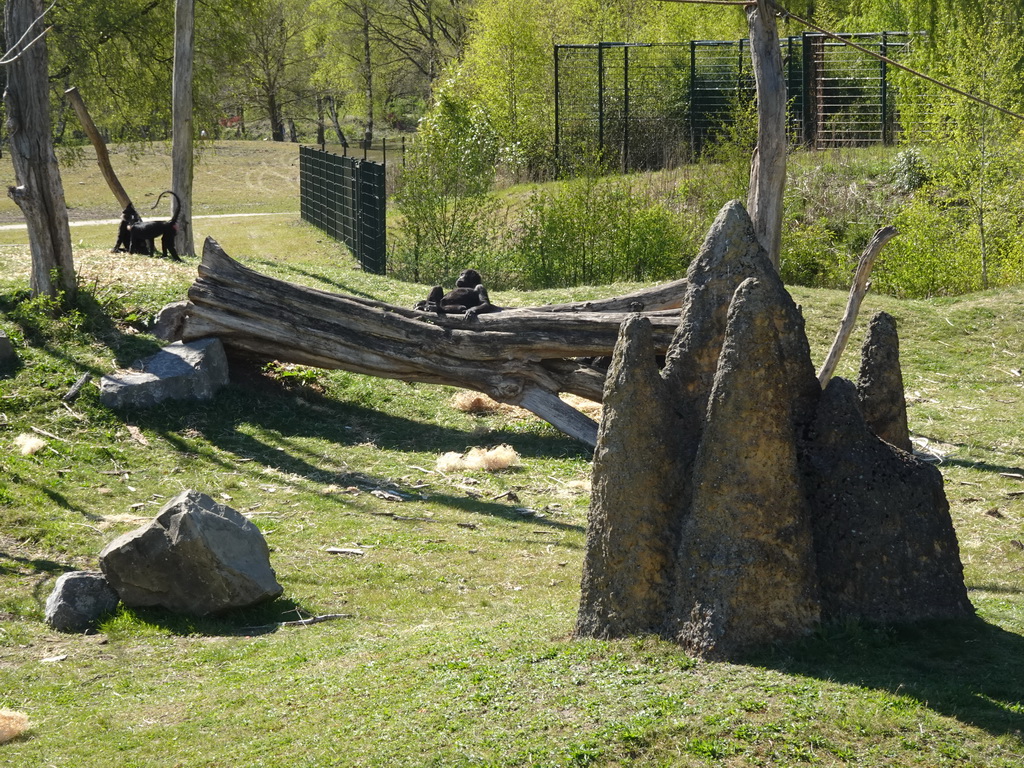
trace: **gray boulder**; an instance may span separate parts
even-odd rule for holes
[[[104,574],[126,605],[133,607],[162,607],[175,612],[202,616],[254,605],[278,597],[283,591],[270,564],[268,547],[259,529],[238,512],[195,490],[186,490],[168,502],[152,522],[114,540],[100,553],[100,564]]]
[[[101,572],[70,572],[59,577],[45,603],[45,621],[51,628],[64,632],[83,632],[95,626],[97,621],[114,610],[120,599]]]
[[[129,406],[146,407],[155,405],[166,400],[203,400],[212,398],[218,389],[227,384],[229,379],[226,355],[219,339],[207,338],[186,343],[174,342],[137,365],[141,370],[123,372],[102,377],[100,384],[101,400],[107,407],[118,408]]]
[[[178,341],[182,339],[182,331],[191,303],[187,301],[177,301],[169,304],[160,309],[153,319],[151,326],[151,331],[157,338],[167,341]]]

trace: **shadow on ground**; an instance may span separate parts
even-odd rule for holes
[[[935,711],[996,735],[1021,735],[1024,731],[1024,666],[1019,662],[1024,656],[1024,638],[978,618],[953,622],[927,622],[899,628],[868,627],[855,625],[828,628],[813,639],[786,649],[786,658],[760,657],[750,662],[789,674],[801,675],[886,691],[891,694],[910,698]]]

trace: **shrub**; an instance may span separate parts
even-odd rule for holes
[[[917,190],[923,186],[931,179],[932,175],[929,165],[917,148],[909,148],[899,152],[894,159],[890,169],[890,179],[893,186],[896,191],[903,194],[908,194]]]
[[[835,235],[822,218],[805,225],[793,224],[784,228],[780,257],[780,274],[787,284],[811,287],[842,288],[848,285],[856,262],[837,243]]]
[[[599,284],[625,280],[650,281],[679,276],[685,267],[684,253],[686,239],[675,215],[659,202],[653,202],[640,192],[629,178],[611,179],[589,175],[566,183],[555,192],[533,192],[524,209],[520,230],[513,246],[516,281],[522,288],[559,287],[584,284]]]

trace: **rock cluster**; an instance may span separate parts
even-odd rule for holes
[[[268,547],[259,529],[236,510],[218,503],[205,494],[187,489],[166,503],[153,521],[115,539],[99,554],[102,573],[76,572],[61,575],[46,603],[46,621],[52,628],[67,632],[81,632],[90,629],[121,602],[130,607],[160,607],[173,612],[199,616],[223,613],[274,599],[283,593],[270,563]]]
[[[723,207],[690,271],[678,329],[661,371],[650,343],[650,324],[638,315],[623,324],[606,382],[605,405],[595,456],[592,501],[576,635],[608,638],[649,632],[671,637],[698,656],[727,657],[755,646],[805,635],[823,620],[907,621],[970,615],[956,538],[938,471],[908,454],[909,443],[894,324],[882,316],[872,322],[858,386],[837,377],[823,391],[817,381],[801,315],[758,242],[747,214],[738,202]],[[872,411],[872,421],[866,422],[861,403],[884,403]]]

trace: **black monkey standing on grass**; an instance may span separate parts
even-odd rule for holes
[[[445,294],[442,286],[435,286],[431,291],[426,301],[420,302],[414,307],[419,310],[434,312],[438,314],[464,314],[468,317],[474,317],[479,314],[501,311],[501,308],[490,303],[489,296],[478,271],[474,269],[466,269],[461,272],[454,289]]]
[[[115,245],[111,252],[141,252],[131,250],[131,238],[130,227],[141,223],[142,219],[134,207],[130,202],[123,210],[121,220],[119,224],[118,235]]]
[[[177,222],[181,211],[181,205],[179,197],[172,190],[167,190],[159,195],[152,208],[156,208],[165,194],[170,194],[174,199],[173,213],[171,219],[167,221],[158,221],[142,222],[128,226],[130,237],[129,250],[134,253],[137,246],[146,255],[153,256],[155,251],[155,241],[157,237],[161,237],[161,255],[177,261],[181,261],[175,246],[175,239],[178,228]]]

